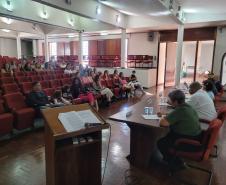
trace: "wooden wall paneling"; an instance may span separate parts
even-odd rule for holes
[[[216,27],[210,27],[206,28],[201,28],[185,29],[184,36],[184,41],[196,41],[211,40],[215,40],[216,38]],[[165,31],[160,31],[160,42],[176,42],[177,40],[177,30],[169,30]]]
[[[73,55],[78,55],[78,41],[71,41],[70,44],[70,54]]]
[[[89,43],[89,55],[98,55],[98,41],[96,40],[90,40]]]
[[[65,42],[64,45],[65,54],[64,52],[65,55],[70,55],[71,51],[70,53],[70,43],[69,42]]]
[[[64,56],[65,51],[64,50],[64,42],[57,42],[57,55],[60,56]]]

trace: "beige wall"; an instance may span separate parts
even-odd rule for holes
[[[137,33],[129,34],[128,39],[128,55],[148,55],[157,56],[158,54],[158,34],[156,31],[154,35],[154,39],[153,41],[149,41],[148,38],[148,33]]]
[[[221,65],[221,63],[223,55],[226,51],[226,28],[221,29],[219,28],[218,27],[217,34],[216,45],[215,49],[214,60],[213,72],[217,75],[220,75]]]
[[[0,38],[0,55],[4,56],[17,57],[17,52],[16,39],[4,38]]]

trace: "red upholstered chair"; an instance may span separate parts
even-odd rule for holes
[[[107,87],[111,89],[115,88],[114,87],[113,80],[111,78],[110,80],[106,80]]]
[[[21,84],[21,88],[24,95],[25,95],[29,94],[32,90],[32,82],[25,82]]]
[[[3,102],[0,102],[0,135],[3,135],[11,133],[13,129],[13,114],[9,113],[6,113],[4,109]]]
[[[11,110],[14,115],[14,127],[19,130],[21,130],[33,126],[34,122],[35,115],[35,111],[34,109],[29,107],[26,105],[24,96],[20,93],[14,93],[12,94],[4,95],[4,97],[7,107]]]
[[[25,72],[26,76],[33,76],[38,74],[34,71],[29,71],[31,72]]]
[[[17,77],[16,80],[18,84],[20,84],[25,82],[29,82],[32,80],[30,78],[26,76],[21,76],[23,77]]]
[[[44,93],[49,97],[52,97],[55,92],[55,89],[53,88],[46,88],[48,89],[43,89]]]
[[[50,88],[49,81],[41,81],[40,83],[42,87],[42,89],[45,89]]]
[[[25,76],[25,73],[23,72],[16,72],[15,71],[14,76],[17,77]]]
[[[0,73],[0,75],[2,78],[7,77],[11,77],[12,76],[11,73]]]
[[[2,77],[4,78],[0,78],[0,85],[14,83],[15,82],[13,78],[11,77]]]
[[[222,122],[223,124],[226,118],[226,106],[224,106],[222,107],[218,110],[218,120],[219,118]]]
[[[38,82],[42,81],[42,77],[40,76],[36,76],[38,75],[34,76],[31,76],[30,79],[32,82]]]
[[[60,80],[51,80],[50,83],[50,87],[56,89],[61,89],[62,88]]]
[[[4,84],[2,87],[4,94],[8,94],[13,93],[21,91],[20,90],[17,84],[15,83],[11,83],[13,84]]]
[[[105,80],[100,80],[100,84],[105,87],[107,87],[107,84]]]
[[[205,132],[204,130],[201,138],[200,141],[189,139],[180,139],[176,141],[174,148],[170,149],[170,153],[174,155],[176,157],[186,158],[190,160],[197,161],[201,161],[208,160],[211,154],[211,152],[215,145],[218,137],[219,131],[222,125],[222,121],[218,119],[214,119],[216,120],[211,121],[209,125],[209,127]],[[196,167],[192,165],[187,165],[191,168],[202,171],[208,173],[209,177],[208,184],[209,185],[211,184],[212,176],[212,170],[208,170],[198,167]],[[180,151],[181,146],[182,147],[193,147],[197,149],[199,149],[194,152],[190,152]],[[191,184],[189,182],[185,184]]]
[[[48,81],[53,79],[54,78],[50,75],[44,75],[42,76],[43,80],[47,81],[46,80]]]
[[[63,74],[63,78],[70,78],[70,74]]]
[[[62,79],[62,76],[64,75],[60,74],[56,74],[55,77],[55,79]]]
[[[67,86],[65,85],[71,86],[72,84],[72,79],[70,78],[65,78],[60,80],[62,85],[63,86]]]
[[[38,70],[37,75],[42,76],[47,74],[46,71],[39,71]]]

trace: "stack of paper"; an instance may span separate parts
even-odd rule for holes
[[[162,118],[158,117],[158,115],[142,115],[143,118],[147,120],[160,120]]]

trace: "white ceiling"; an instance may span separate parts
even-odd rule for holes
[[[226,13],[226,0],[178,0],[178,2],[182,5],[182,9],[187,10],[187,13],[207,13],[211,14],[220,13]]]
[[[109,0],[101,2],[106,5],[116,9],[120,11],[121,10],[126,11],[124,12],[132,13],[132,15],[147,15],[151,13],[158,12],[166,11],[166,8],[158,1],[160,0]]]

